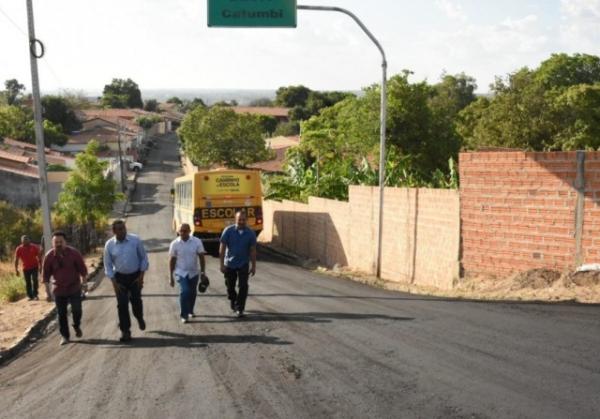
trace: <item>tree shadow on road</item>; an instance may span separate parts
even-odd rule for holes
[[[276,345],[291,345],[293,342],[286,341],[274,336],[258,335],[192,335],[163,331],[149,331],[148,334],[153,334],[159,336],[147,336],[135,337],[128,343],[123,343],[117,340],[107,339],[84,339],[73,342],[85,345],[92,345],[109,348],[159,348],[170,347],[193,348],[202,348],[206,347],[210,344],[253,344]]]

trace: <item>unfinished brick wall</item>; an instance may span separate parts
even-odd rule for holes
[[[583,263],[600,263],[600,152],[586,152],[585,163],[585,191],[582,245]]]
[[[577,193],[575,186],[577,171],[577,152],[546,152],[542,153],[510,152],[462,153],[459,158],[461,211],[462,265],[466,274],[488,274],[503,275],[536,268],[548,268],[562,270],[575,267],[576,262],[576,242],[575,238]],[[600,242],[600,209],[598,205],[600,194],[600,152],[586,153],[584,167],[586,191],[585,196],[583,226],[583,259],[587,262],[598,261],[598,246]]]
[[[386,188],[385,195],[382,259],[382,277],[388,280],[449,288],[458,276],[458,260],[460,240],[459,197],[457,191],[420,189]],[[260,239],[298,254],[315,259],[330,267],[336,264],[375,274],[376,264],[379,192],[377,188],[352,186],[349,192],[349,203],[318,198],[310,198],[308,204],[285,201],[281,202],[265,201],[263,208],[265,229]]]

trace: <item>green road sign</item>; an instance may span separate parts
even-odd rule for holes
[[[208,27],[296,27],[297,5],[296,0],[208,0]]]

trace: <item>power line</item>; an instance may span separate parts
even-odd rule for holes
[[[61,80],[57,73],[53,68],[48,59],[49,58],[43,57],[41,60],[45,66],[59,86],[59,90],[64,90],[64,88]],[[0,7],[0,13],[28,40],[28,34]]]
[[[4,15],[7,20],[18,30],[22,33],[22,35],[28,38],[28,36],[26,32],[11,18],[10,17],[1,7],[0,9],[0,13]]]

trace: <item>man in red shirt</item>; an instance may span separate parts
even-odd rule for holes
[[[21,244],[16,248],[14,260],[15,270],[16,275],[19,276],[19,261],[21,261],[23,268],[23,275],[25,280],[27,295],[30,301],[33,300],[38,300],[38,274],[41,267],[41,262],[40,247],[32,243],[27,235],[23,235],[21,238]]]
[[[53,235],[52,242],[53,248],[45,256],[43,264],[43,282],[47,284],[52,276],[52,287],[58,315],[59,328],[62,338],[60,344],[63,345],[69,342],[70,337],[67,313],[68,305],[70,303],[73,320],[73,327],[78,338],[82,336],[81,324],[82,312],[82,286],[87,288],[87,269],[80,253],[74,248],[67,245],[65,233],[57,230]]]

